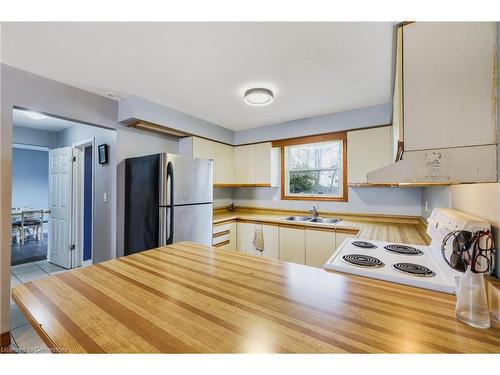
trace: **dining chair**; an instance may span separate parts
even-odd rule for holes
[[[33,233],[36,240],[41,240],[43,236],[43,222],[44,210],[32,210],[23,212],[23,226],[25,231],[31,229],[33,230]],[[26,237],[24,234],[24,241]]]
[[[21,219],[16,219],[13,215],[12,227],[16,234],[16,242],[19,243],[24,244],[26,240],[26,236],[32,228],[35,239],[39,240],[43,239],[43,230],[44,214],[44,210],[27,210],[21,212]]]
[[[12,215],[12,230],[15,235],[16,241],[16,243],[20,243],[21,242],[22,224],[22,214],[20,215]],[[20,217],[21,219],[21,220],[19,219]]]

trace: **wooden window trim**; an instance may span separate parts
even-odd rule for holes
[[[273,141],[272,147],[280,147],[281,153],[281,200],[294,200],[317,201],[327,201],[346,202],[348,201],[347,160],[347,132],[338,132],[319,135],[300,137]],[[285,193],[285,155],[284,148],[287,146],[334,141],[332,140],[341,140],[343,147],[342,157],[343,159],[343,193],[342,197],[307,196],[287,196]]]

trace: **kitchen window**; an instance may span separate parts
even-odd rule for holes
[[[287,200],[318,200],[347,201],[346,140],[346,132],[299,138],[274,142],[273,146],[280,146],[282,162],[281,190],[281,198]]]

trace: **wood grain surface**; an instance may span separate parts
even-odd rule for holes
[[[488,330],[474,329],[457,321],[454,316],[455,296],[354,276],[328,272],[321,269],[214,249],[193,243],[183,242],[74,270],[18,286],[13,291],[13,299],[47,344],[56,352],[83,353],[236,353],[259,352],[287,353],[439,353],[500,352],[500,328],[497,322]]]
[[[428,245],[430,241],[426,231],[426,223],[415,217],[395,217],[375,215],[370,216],[323,213],[320,216],[331,217],[336,217],[343,220],[333,225],[315,223],[287,221],[284,217],[296,215],[308,215],[308,212],[294,211],[264,210],[251,209],[238,209],[231,212],[224,210],[215,211],[213,218],[214,226],[230,222],[241,222],[256,223],[289,227],[303,228],[320,230],[325,229],[335,230],[339,233],[343,233],[350,234],[354,237],[390,242],[423,245]]]

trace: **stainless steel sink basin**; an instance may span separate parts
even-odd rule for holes
[[[285,220],[291,221],[308,222],[322,224],[335,224],[341,220],[339,219],[333,218],[317,217],[297,216],[290,216],[285,218]]]
[[[285,219],[285,220],[294,221],[309,221],[313,218],[305,216],[304,216],[290,216],[286,218]]]
[[[339,222],[340,220],[341,219],[331,218],[318,217],[310,219],[310,222],[325,224],[334,224]]]

